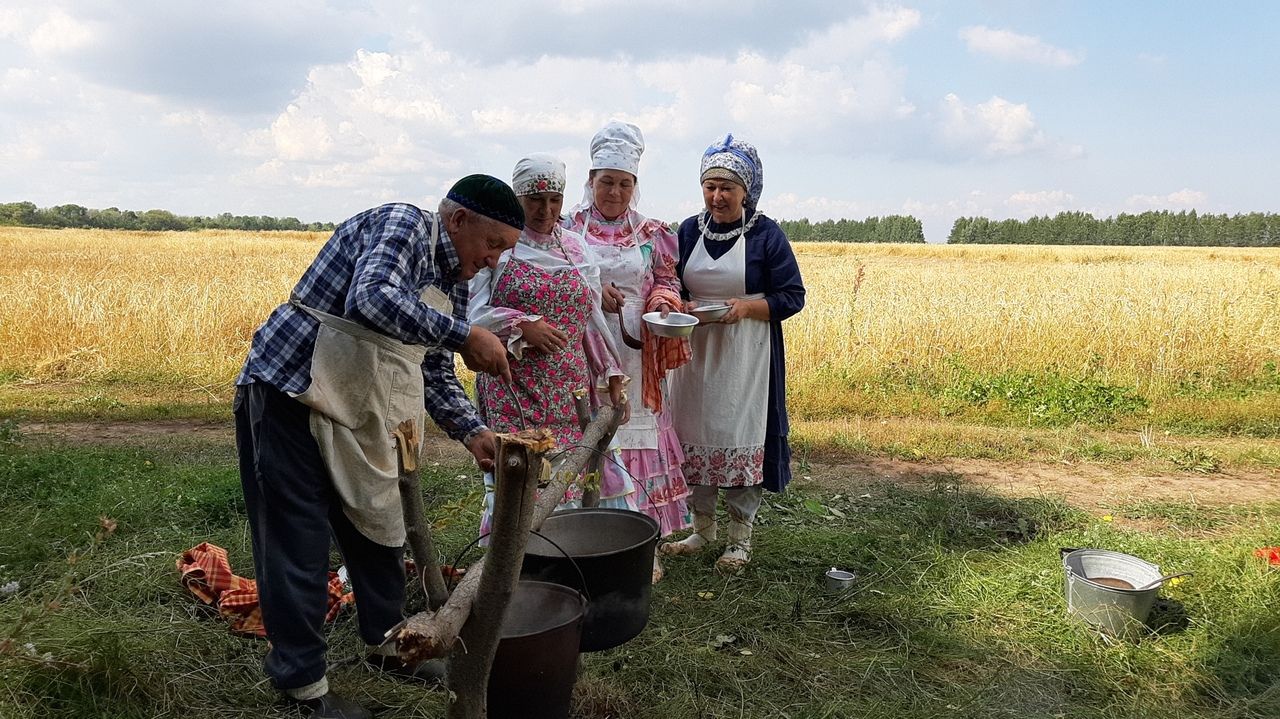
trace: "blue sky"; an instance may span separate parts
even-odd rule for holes
[[[671,0],[438,3],[225,0],[216,4],[147,0],[62,3],[9,1],[0,10],[0,200],[140,209],[163,208],[184,214],[263,214],[333,221],[393,199],[431,206],[455,178],[476,170],[506,177],[521,154],[549,150],[567,161],[576,201],[592,132],[612,117],[639,123],[649,143],[641,167],[642,211],[678,221],[698,209],[697,163],[703,147],[727,130],[756,144],[766,165],[763,210],[777,218],[829,218],[911,213],[924,220],[928,239],[941,242],[958,216],[1017,217],[1080,209],[1100,216],[1153,209],[1217,212],[1278,211],[1280,99],[1280,3],[1102,2],[757,2],[710,5]]]

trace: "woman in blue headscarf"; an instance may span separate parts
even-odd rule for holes
[[[729,135],[705,151],[700,172],[705,210],[683,222],[678,231],[679,259],[677,267],[688,307],[725,303],[730,310],[717,322],[701,326],[692,334],[692,361],[672,374],[670,392],[676,431],[685,454],[684,473],[689,486],[694,532],[686,539],[661,545],[663,555],[680,555],[697,553],[718,536],[715,509],[718,493],[723,490],[729,518],[727,547],[715,565],[722,572],[737,572],[750,561],[752,526],[765,489],[781,493],[791,478],[785,391],[785,358],[781,322],[803,309],[805,291],[795,256],[780,226],[757,210],[764,183],[762,165],[755,147]]]

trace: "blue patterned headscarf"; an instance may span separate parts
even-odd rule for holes
[[[763,189],[763,168],[755,147],[748,143],[734,138],[733,134],[727,134],[724,138],[708,147],[704,153],[701,163],[700,180],[720,175],[715,170],[726,170],[735,175],[746,190],[745,206],[753,210],[759,202]]]

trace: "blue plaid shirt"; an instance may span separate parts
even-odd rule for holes
[[[485,427],[455,374],[453,353],[461,348],[471,329],[466,319],[468,282],[455,282],[460,262],[452,242],[441,227],[434,257],[427,256],[432,226],[439,218],[412,205],[395,203],[368,210],[341,223],[294,288],[293,295],[307,307],[346,318],[403,342],[428,346],[422,366],[426,395],[426,410],[451,438],[460,440]],[[236,385],[262,382],[284,392],[300,394],[311,384],[311,361],[319,325],[314,317],[286,303],[276,308],[254,335],[250,351]],[[452,302],[452,315],[441,314],[418,299],[430,284],[442,290]]]

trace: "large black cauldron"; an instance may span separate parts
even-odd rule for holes
[[[523,580],[518,582],[504,616],[501,637],[490,673],[487,696],[487,711],[490,719],[565,719],[570,715],[572,693],[576,678],[582,620],[586,604],[578,592],[558,584]]]
[[[554,582],[582,591],[588,602],[581,643],[582,651],[599,651],[620,645],[638,635],[648,622],[653,560],[659,533],[659,524],[645,514],[620,509],[586,508],[558,511],[547,518],[538,535],[530,536],[523,565],[522,578]],[[585,589],[578,573],[579,568],[586,581]]]

